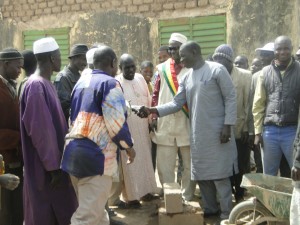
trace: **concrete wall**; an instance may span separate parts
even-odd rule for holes
[[[149,38],[150,28],[151,26],[149,20],[145,18],[134,17],[119,13],[115,12],[103,12],[99,13],[96,13],[92,15],[87,15],[78,19],[76,23],[76,29],[73,30],[77,33],[71,35],[72,37],[71,42],[76,43],[80,42],[89,44],[90,45],[97,42],[104,43],[109,45],[120,55],[123,53],[129,53],[135,56],[137,61],[140,62],[146,59],[152,59],[152,43]]]
[[[138,63],[146,59],[156,62],[156,52],[159,46],[158,37],[158,21],[164,19],[213,15],[224,13],[227,17],[227,42],[233,46],[236,54],[244,54],[252,58],[254,57],[254,49],[274,40],[276,36],[284,34],[291,37],[296,50],[299,43],[300,27],[300,0],[174,0],[57,0],[0,0],[0,28],[3,32],[0,42],[0,47],[13,46],[22,49],[22,31],[27,30],[33,30],[66,27],[70,27],[70,39],[71,45],[80,42],[90,44],[97,42],[102,42],[113,47],[119,55],[125,52],[131,53],[138,59]]]
[[[300,24],[299,9],[300,7],[299,0],[245,0],[241,1],[233,0],[231,2],[227,16],[228,24],[228,41],[233,47],[236,53],[248,55],[252,59],[254,56],[254,49],[261,46],[269,42],[273,42],[277,36],[286,35],[292,38],[294,46],[294,50],[298,49],[299,41],[299,28]]]
[[[217,11],[227,5],[227,0],[46,0],[2,0],[2,10],[1,10],[3,18],[13,18],[17,21],[21,21],[26,22],[31,20],[35,20],[46,15],[56,15],[70,13],[74,13],[79,14],[83,12],[94,12],[116,10],[125,14],[143,17],[162,18],[169,18],[176,14],[181,16],[193,16],[193,14],[200,14],[196,11],[202,11],[202,9],[207,8],[203,14],[213,10]]]

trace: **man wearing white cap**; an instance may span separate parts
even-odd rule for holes
[[[192,174],[192,179],[198,182],[201,190],[202,201],[203,205],[204,217],[207,217],[219,214],[219,208],[221,211],[220,219],[228,219],[232,206],[232,199],[231,186],[229,177],[233,175],[233,167],[237,164],[236,160],[237,154],[235,142],[233,138],[232,126],[235,124],[237,116],[236,91],[232,79],[225,67],[220,65],[219,63],[204,61],[201,52],[200,46],[195,42],[188,42],[180,47],[180,52],[181,60],[187,68],[191,68],[184,79],[180,84],[179,90],[175,97],[168,103],[155,107],[148,108],[142,106],[138,111],[138,115],[142,117],[148,116],[151,113],[155,113],[162,117],[172,114],[181,110],[182,106],[187,103],[190,110],[189,112],[191,123],[190,137]],[[217,194],[219,198],[219,205],[217,199]]]
[[[275,58],[269,66],[264,67],[258,79],[254,97],[252,112],[253,111],[255,134],[255,143],[258,144],[263,138],[264,149],[262,159],[263,157],[263,173],[270,175],[277,175],[282,156],[284,155],[291,170],[293,163],[293,144],[296,134],[300,101],[300,64],[291,56],[292,48],[292,43],[290,38],[286,36],[278,36],[274,43],[274,52]]]
[[[86,56],[87,64],[87,68],[85,68],[82,72],[82,76],[84,76],[91,73],[94,68],[93,61],[94,54],[95,52],[98,48],[97,47],[93,47],[87,51]]]
[[[256,86],[257,80],[261,72],[261,68],[260,70],[253,74],[251,84],[249,96],[249,122],[248,126],[249,132],[249,144],[252,145],[254,144],[254,124],[252,110],[254,94]],[[275,43],[271,42],[265,45],[261,48],[259,48],[255,49],[255,52],[257,56],[258,56],[262,63],[262,68],[268,65],[270,65],[271,62],[274,58],[274,44]],[[261,156],[261,146],[259,145],[254,145],[253,149],[254,153],[254,157],[256,166],[256,171],[257,173],[261,173],[263,172]]]
[[[26,225],[69,225],[71,217],[78,205],[74,191],[68,175],[59,169],[64,145],[64,138],[67,132],[67,124],[54,86],[50,80],[52,73],[60,71],[61,61],[59,47],[55,40],[50,37],[46,37],[36,41],[33,46],[33,51],[36,57],[38,66],[34,74],[28,80],[24,89],[20,105],[20,111],[22,148],[24,161],[24,217]]]
[[[175,182],[175,175],[176,157],[179,149],[182,155],[184,171],[182,177],[182,190],[183,198],[187,200],[192,200],[194,190],[191,186],[190,161],[190,148],[189,133],[190,129],[189,125],[188,110],[185,105],[180,112],[161,118],[157,118],[153,116],[153,122],[157,127],[152,138],[153,142],[157,144],[157,168],[160,181],[162,185],[165,183],[171,183]],[[187,37],[179,33],[173,33],[169,40],[169,52],[171,56],[167,61],[157,66],[158,73],[152,99],[152,106],[162,105],[172,100],[178,89],[179,83],[185,76],[188,69],[183,66],[180,62],[179,49],[181,45],[187,42]]]
[[[252,110],[253,104],[254,95],[256,87],[258,77],[262,74],[262,70],[261,70],[252,75],[252,79],[249,97],[249,123],[248,127],[249,131],[249,142],[252,146],[254,142],[254,123]],[[261,48],[259,48],[255,49],[256,54],[261,60],[263,65],[262,66],[264,67],[270,65],[275,56],[274,55],[274,42],[269,42]],[[261,153],[263,153],[263,145],[258,145],[258,144],[253,147],[256,166],[256,172],[259,173],[263,173],[262,162]],[[285,157],[286,156],[283,156],[280,162],[280,176],[290,178],[290,168]]]

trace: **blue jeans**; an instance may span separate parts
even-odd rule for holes
[[[263,151],[262,157],[263,161],[263,170],[264,174],[272,175],[277,176],[282,155],[283,153],[288,163],[290,168],[292,167],[293,163],[293,144],[296,134],[297,126],[286,126],[282,127],[273,125],[267,125],[269,126],[264,126],[263,137],[264,146]]]

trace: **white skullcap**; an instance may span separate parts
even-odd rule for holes
[[[99,49],[97,48],[93,48],[89,50],[88,50],[86,54],[87,64],[93,64],[93,60],[95,51]]]
[[[49,52],[55,51],[55,50],[59,49],[59,47],[57,43],[54,38],[50,37],[46,37],[38,40],[34,42],[33,46],[33,50],[34,54],[44,53]]]
[[[298,49],[298,52],[297,50],[296,55],[300,55],[300,49]]]
[[[173,41],[176,41],[181,43],[184,44],[187,42],[187,37],[179,33],[172,33],[170,39],[169,38],[169,43]]]
[[[268,43],[261,48],[259,48],[255,49],[255,52],[260,51],[270,51],[274,52],[274,43],[272,42],[270,43]]]

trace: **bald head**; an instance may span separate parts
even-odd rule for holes
[[[188,42],[184,44],[180,47],[180,52],[183,49],[185,49],[189,51],[193,51],[196,55],[201,55],[201,47],[198,45],[199,44],[193,41],[188,41]]]
[[[201,52],[201,48],[200,47],[197,43],[193,41],[189,41],[181,46],[179,51],[180,57],[181,62],[188,68],[198,69],[199,68],[203,65],[204,61],[202,58]]]
[[[290,38],[286,36],[280,36],[276,38],[274,44],[274,54],[276,59],[282,64],[287,64],[289,63],[291,59],[292,49],[292,42]]]
[[[125,53],[127,54],[123,54],[120,58],[120,62],[119,67],[122,72],[123,76],[125,79],[130,80],[134,79],[134,77],[136,70],[136,66],[135,61],[132,55]]]
[[[99,48],[95,51],[93,59],[93,62],[95,69],[99,69],[102,70],[110,75],[115,76],[115,75],[117,71],[117,58],[115,53],[112,48],[111,48],[108,46],[102,45],[104,46],[97,47]]]
[[[126,53],[122,55],[121,55],[119,64],[121,67],[124,63],[129,62],[134,62],[134,57],[131,55]]]
[[[274,44],[274,45],[278,44],[277,45],[280,43],[286,43],[290,45],[291,46],[292,46],[292,42],[290,38],[287,36],[280,36],[276,38]]]

